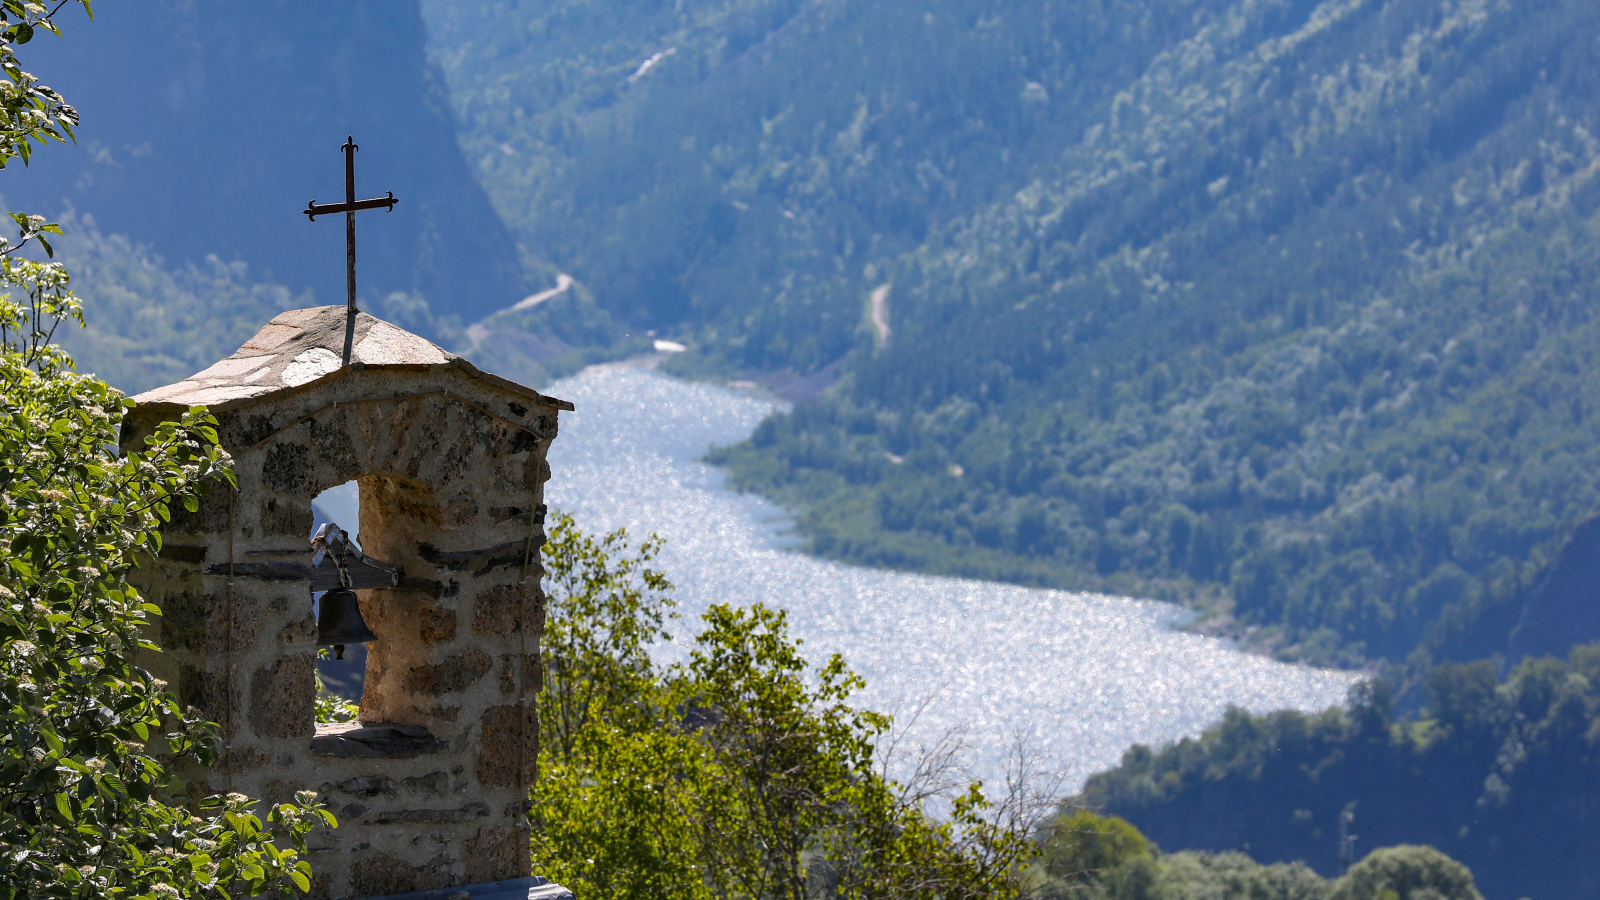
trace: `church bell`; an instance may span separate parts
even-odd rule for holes
[[[318,614],[318,646],[332,646],[336,659],[342,659],[346,644],[369,642],[378,639],[363,620],[356,594],[351,589],[340,587],[325,592],[320,599]]]

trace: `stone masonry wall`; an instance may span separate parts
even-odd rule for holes
[[[321,790],[341,827],[313,835],[314,895],[330,898],[360,897],[498,880],[528,874],[529,852],[525,805],[538,747],[532,696],[540,685],[539,644],[544,618],[538,547],[543,544],[543,485],[550,475],[545,455],[556,432],[556,412],[454,370],[366,371],[354,366],[347,376],[218,411],[223,444],[235,457],[238,491],[215,490],[196,513],[174,515],[161,556],[140,569],[135,582],[163,611],[151,670],[174,684],[181,699],[221,724],[232,745],[222,765],[192,775],[194,792],[238,791],[271,803],[304,789]],[[356,478],[360,486],[359,539],[369,556],[405,566],[400,588],[359,591],[363,617],[380,639],[370,644],[360,724],[316,728],[313,717],[316,627],[307,579],[296,567],[309,564],[310,501],[318,492]],[[176,409],[157,406],[134,410],[124,440],[135,442]]]

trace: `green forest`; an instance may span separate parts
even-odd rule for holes
[[[616,9],[605,3],[467,4],[427,0],[433,52],[452,89],[468,156],[528,255],[577,279],[617,321],[670,334],[692,346],[669,368],[700,378],[824,372],[838,381],[711,459],[731,468],[734,484],[791,505],[811,551],[857,563],[1188,600],[1211,613],[1211,626],[1289,658],[1324,664],[1461,658],[1462,635],[1523,592],[1595,503],[1591,289],[1595,273],[1596,45],[1597,9],[1577,0],[1510,2],[1031,2],[1000,9],[966,0],[936,0],[907,11],[863,4],[710,3]],[[509,50],[530,39],[548,50],[532,56]]]

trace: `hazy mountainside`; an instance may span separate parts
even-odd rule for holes
[[[451,86],[467,152],[502,215],[532,252],[587,284],[602,306],[646,326],[700,333],[739,366],[816,369],[863,343],[863,267],[916,247],[939,225],[1012,193],[1033,166],[1051,160],[1150,59],[1227,4],[1128,3],[1101,10],[1099,2],[1021,2],[1001,9],[971,0],[933,0],[910,5],[780,0],[665,3],[425,1],[431,47]]]
[[[231,354],[281,311],[315,305],[309,291],[296,296],[283,286],[254,282],[243,262],[225,263],[216,257],[171,268],[147,246],[133,243],[123,236],[101,234],[93,217],[68,216],[61,221],[65,234],[54,242],[57,257],[71,274],[70,289],[83,300],[87,328],[68,323],[58,331],[59,343],[72,354],[80,372],[93,373],[130,395],[182,379]]]
[[[335,202],[344,199],[343,159],[338,147],[353,133],[358,144],[356,183],[360,198],[392,192],[401,200],[393,213],[369,212],[359,215],[358,246],[362,300],[382,315],[382,299],[401,292],[390,305],[418,329],[434,330],[418,299],[426,300],[435,316],[455,316],[465,324],[517,301],[526,293],[516,247],[468,170],[454,139],[454,123],[442,84],[425,59],[423,25],[415,2],[360,0],[332,5],[280,0],[237,5],[164,0],[97,4],[93,23],[76,14],[65,20],[66,40],[43,35],[22,50],[23,63],[43,73],[83,114],[77,145],[52,148],[6,176],[6,197],[16,208],[57,216],[70,208],[93,216],[102,230],[148,245],[175,265],[244,262],[257,277],[285,285],[297,294],[312,288],[319,303],[344,301],[342,222],[336,217],[309,222],[300,212],[308,201]]]
[[[844,368],[839,385],[716,459],[733,466],[735,484],[793,503],[817,552],[869,563],[1074,586],[1207,598],[1285,654],[1318,661],[1472,655],[1486,622],[1504,620],[1597,498],[1596,233],[1600,8],[1578,0],[1413,0],[984,3],[932,0],[901,8],[851,2],[622,5],[424,1],[432,42],[462,119],[466,151],[507,221],[542,259],[577,278],[611,314],[691,341],[680,372]]]
[[[1160,846],[1220,850],[1244,847],[1259,861],[1303,860],[1325,875],[1338,872],[1339,815],[1350,809],[1361,848],[1397,843],[1429,843],[1471,867],[1479,887],[1489,899],[1600,896],[1600,879],[1593,862],[1600,853],[1600,753],[1600,644],[1576,648],[1568,660],[1542,658],[1525,662],[1499,684],[1490,663],[1440,665],[1427,678],[1427,710],[1419,720],[1394,721],[1383,690],[1361,692],[1349,708],[1309,717],[1292,711],[1257,717],[1237,710],[1204,734],[1155,751],[1139,745],[1127,752],[1120,767],[1091,778],[1081,799],[1129,820]]]

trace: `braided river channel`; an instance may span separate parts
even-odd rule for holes
[[[857,704],[895,715],[902,746],[912,755],[952,731],[962,736],[970,774],[996,786],[1019,739],[1074,791],[1092,773],[1113,766],[1133,743],[1157,744],[1198,733],[1234,705],[1258,712],[1289,708],[1314,712],[1342,702],[1355,675],[1284,664],[1235,650],[1224,641],[1174,630],[1185,610],[1161,602],[875,570],[813,558],[794,551],[784,510],[759,498],[725,490],[722,472],[700,460],[711,446],[742,441],[778,403],[750,392],[676,380],[635,361],[594,367],[549,386],[545,392],[576,403],[577,413],[562,413],[560,435],[551,447],[547,504],[570,513],[588,532],[626,527],[635,540],[652,532],[666,540],[657,564],[674,583],[681,613],[671,646],[659,648],[662,661],[682,658],[692,644],[700,612],[712,603],[767,604],[789,610],[791,628],[815,662],[837,651],[868,683]]]

